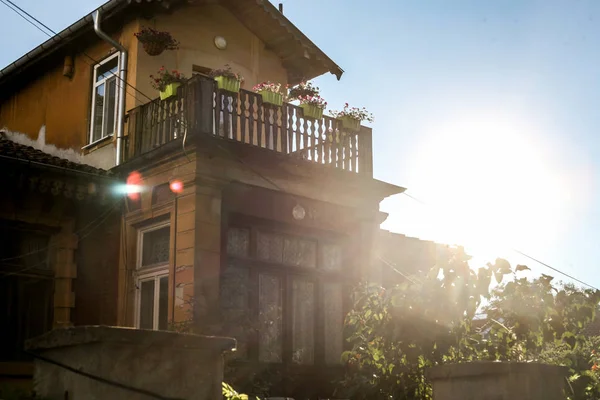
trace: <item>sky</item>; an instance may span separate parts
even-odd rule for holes
[[[596,0],[495,0],[379,0],[366,3],[353,0],[284,0],[284,14],[345,71],[339,83],[332,74],[315,79],[331,109],[339,109],[346,102],[373,112],[374,177],[407,188],[406,194],[385,199],[380,208],[390,214],[383,227],[392,231],[437,242],[464,245],[473,258],[472,266],[501,257],[530,266],[534,274],[545,273],[568,280],[515,252],[514,248],[599,288],[600,274],[596,259],[600,254],[600,185],[600,140],[598,136],[600,96],[600,2]],[[0,3],[0,66],[7,65],[47,38]],[[15,0],[20,5],[55,30],[62,29],[103,3],[99,0]]]

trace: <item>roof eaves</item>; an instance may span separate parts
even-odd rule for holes
[[[296,41],[326,66],[329,71],[336,76],[339,81],[344,71],[304,34],[272,4],[267,0],[255,0],[257,4],[261,6],[266,12],[293,36]]]

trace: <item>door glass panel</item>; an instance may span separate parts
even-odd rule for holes
[[[245,358],[247,354],[247,336],[252,322],[248,307],[249,285],[249,269],[243,268],[228,266],[221,276],[220,287],[220,294],[224,331],[226,335],[235,337],[238,340],[237,351],[232,356],[239,358]]]
[[[159,299],[158,330],[168,330],[168,276],[159,278]]]
[[[324,300],[324,317],[325,339],[325,360],[327,364],[339,364],[341,361],[341,356],[343,345],[343,297],[342,284],[338,283],[326,283],[324,286],[323,296]]]
[[[285,237],[283,244],[283,263],[294,266],[299,266],[312,268],[316,267],[316,242],[295,237]]]
[[[153,329],[154,309],[154,302],[155,284],[154,280],[150,280],[146,281],[142,281],[140,284],[141,288],[140,303],[140,329]]]
[[[342,262],[342,249],[340,245],[334,244],[322,244],[321,247],[322,259],[322,263],[321,268],[326,271],[337,271],[341,270]]]
[[[228,231],[227,252],[229,255],[242,256],[248,256],[249,250],[249,242],[250,234],[248,229],[234,228],[229,228]]]
[[[258,258],[264,260],[273,262],[277,262],[281,263],[283,256],[282,252],[283,250],[283,239],[281,235],[274,234],[261,232],[258,232],[257,239],[257,254]]]
[[[292,362],[299,364],[313,364],[314,360],[314,330],[315,308],[315,302],[314,283],[302,280],[294,280],[292,286],[292,300],[293,306],[292,323],[293,341],[292,345],[293,351],[292,358]]]
[[[282,362],[282,307],[281,284],[280,279],[276,277],[260,274],[259,280],[259,361],[266,362]]]

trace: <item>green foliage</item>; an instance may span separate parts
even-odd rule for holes
[[[518,275],[529,268],[519,265],[513,270],[506,260],[500,259],[475,271],[468,266],[468,257],[459,250],[443,265],[436,266],[426,275],[415,278],[389,289],[363,283],[355,290],[353,310],[346,317],[346,333],[352,349],[343,354],[342,360],[346,366],[346,374],[340,385],[341,395],[358,399],[431,399],[431,388],[426,379],[425,369],[438,364],[482,360],[531,361],[540,360],[542,352],[555,343],[566,342],[571,350],[586,341],[580,330],[594,317],[600,296],[596,291],[578,289],[571,285],[555,287],[551,284],[553,278],[545,275],[531,281]],[[572,371],[583,376],[592,368],[583,364]],[[483,318],[475,318],[478,310],[483,312]],[[490,291],[493,279],[499,285]]]
[[[248,400],[249,396],[245,394],[241,394],[236,391],[228,384],[224,382],[222,382],[222,391],[223,397],[227,400]],[[256,400],[259,400],[257,396]]]

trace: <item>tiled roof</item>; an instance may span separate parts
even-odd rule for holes
[[[9,139],[0,131],[0,158],[9,158],[25,162],[29,162],[52,167],[57,167],[69,170],[102,176],[111,176],[110,172],[105,170],[67,160],[44,152],[33,147],[17,143]]]

